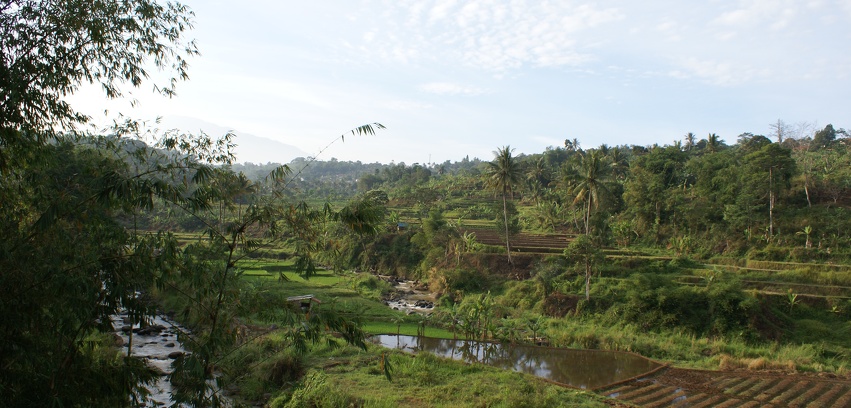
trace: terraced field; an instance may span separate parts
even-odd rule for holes
[[[644,407],[800,407],[827,408],[851,407],[851,381],[799,375],[709,371],[668,368],[650,376],[607,387],[597,391],[606,396]]]
[[[513,236],[511,240],[511,247],[513,251],[525,253],[545,253],[547,254],[560,253],[567,247],[573,238],[573,235],[563,234],[542,234],[520,233]],[[475,234],[477,242],[488,245],[503,246],[506,244],[495,229],[483,228],[460,228],[461,234],[468,233]]]

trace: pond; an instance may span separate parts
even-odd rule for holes
[[[370,338],[371,342],[387,348],[396,348],[407,352],[426,351],[441,357],[464,361],[470,363],[482,363],[497,367],[530,374],[561,384],[583,389],[594,389],[646,374],[660,367],[660,364],[635,354],[609,351],[571,349],[494,343],[466,340],[441,339],[403,335],[377,335]]]

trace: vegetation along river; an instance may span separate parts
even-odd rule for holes
[[[373,343],[388,348],[395,348],[409,352],[426,351],[441,357],[464,361],[470,363],[482,363],[501,368],[531,374],[561,384],[584,389],[595,389],[646,374],[660,367],[658,363],[635,354],[619,352],[591,350],[583,350],[495,343],[466,340],[457,340],[401,335],[377,335],[370,338]]]

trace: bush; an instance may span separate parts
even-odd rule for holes
[[[638,269],[647,267],[651,264],[651,260],[647,258],[624,257],[622,258],[611,258],[607,259],[607,262],[611,262],[611,265],[630,270]]]
[[[790,259],[796,262],[804,262],[823,261],[829,258],[829,255],[823,252],[817,248],[795,248],[791,250],[789,255]]]
[[[608,292],[614,298],[608,308],[600,302],[595,302],[595,307],[604,312],[605,321],[613,324],[623,322],[632,323],[645,330],[681,328],[697,335],[726,335],[746,331],[750,317],[756,312],[758,302],[743,291],[737,281],[716,282],[708,287],[684,286],[676,284],[669,276],[657,274],[635,274],[620,282]]]
[[[544,314],[554,317],[563,317],[571,312],[575,312],[582,297],[575,295],[567,295],[559,292],[555,292],[544,298],[543,307]]]
[[[392,232],[377,235],[372,242],[366,244],[364,251],[360,255],[360,267],[395,276],[406,275],[414,270],[424,256],[418,247],[411,242],[413,233],[408,231],[400,233]]]
[[[275,358],[267,368],[267,381],[278,389],[285,384],[296,382],[304,375],[305,367],[302,358],[292,353],[285,353]]]
[[[774,261],[778,262],[787,261],[789,257],[789,248],[777,247],[769,245],[761,249],[752,249],[748,254],[748,259],[767,261]]]
[[[380,300],[392,290],[391,284],[373,275],[362,273],[354,276],[350,282],[350,286],[362,296],[369,299],[376,300]]]
[[[531,280],[526,280],[522,281],[511,281],[506,283],[506,290],[504,294],[498,298],[499,304],[510,309],[521,310],[533,310],[539,300],[543,295],[540,285]]]
[[[481,293],[491,288],[491,277],[482,271],[476,269],[461,267],[443,271],[443,275],[446,284],[446,288],[445,292],[461,291],[465,293]]]
[[[681,256],[671,260],[669,263],[670,266],[674,268],[696,268],[700,266],[700,264],[686,256]]]
[[[745,263],[742,258],[722,257],[713,257],[708,260],[708,263],[712,264],[732,266],[744,267]]]

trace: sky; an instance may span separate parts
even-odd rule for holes
[[[317,158],[389,163],[438,163],[476,157],[489,161],[497,148],[508,145],[517,153],[533,154],[576,138],[584,149],[600,146],[670,144],[692,131],[701,139],[713,132],[732,145],[740,133],[771,134],[771,125],[781,120],[790,125],[851,127],[851,0],[704,0],[590,1],[470,0],[389,0],[253,1],[183,0],[195,12],[195,26],[188,36],[195,38],[202,55],[190,59],[190,80],[178,84],[176,97],[170,100],[147,92],[145,87],[133,92],[138,104],[132,109],[127,100],[106,102],[98,92],[84,88],[71,102],[83,112],[120,112],[143,119],[159,116],[191,117],[230,129],[283,142],[314,155],[339,136],[360,125],[377,122],[387,127],[373,136],[348,137],[325,150]]]

